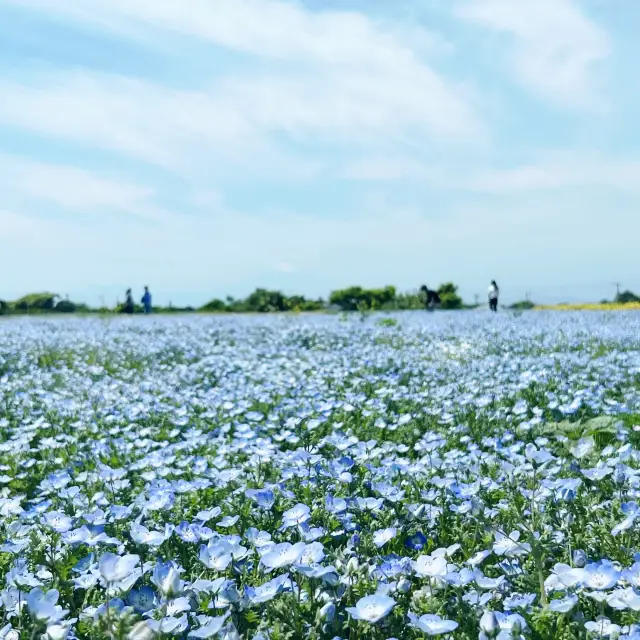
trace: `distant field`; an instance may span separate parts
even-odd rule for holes
[[[607,303],[593,304],[589,303],[573,304],[547,305],[539,305],[534,308],[538,310],[575,311],[619,311],[640,310],[640,303],[635,302],[633,303],[620,304],[612,303]]]

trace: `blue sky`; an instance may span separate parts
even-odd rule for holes
[[[640,228],[639,85],[634,63],[640,52],[633,26],[640,24],[640,3],[613,0],[359,0],[0,0],[0,236],[4,266],[0,298],[10,299],[30,291],[50,290],[92,303],[111,303],[130,285],[138,295],[148,282],[157,302],[198,303],[228,294],[240,296],[261,285],[316,296],[347,285],[413,287],[453,280],[466,298],[485,294],[488,280],[497,279],[507,300],[521,299],[527,291],[538,301],[598,300],[615,292],[614,282],[640,290]]]

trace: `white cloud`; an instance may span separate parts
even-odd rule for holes
[[[492,30],[507,34],[511,38],[512,48],[508,55],[515,72],[523,85],[544,98],[561,106],[591,110],[603,107],[605,100],[599,89],[593,65],[607,57],[610,51],[609,37],[605,31],[583,14],[575,0],[460,0],[456,10],[457,16]]]
[[[386,143],[393,139],[410,140],[416,136],[449,135],[470,131],[464,105],[450,103],[418,78],[398,76],[384,78],[362,75],[309,76],[285,77],[235,78],[222,81],[207,91],[178,91],[145,82],[116,77],[81,74],[50,73],[27,82],[0,81],[0,122],[46,135],[124,153],[151,163],[187,172],[204,160],[208,163],[222,160],[242,163],[259,161],[280,155],[276,138],[281,133],[302,142],[379,144],[382,131]]]
[[[640,189],[640,160],[629,160],[597,154],[560,152],[539,155],[537,162],[531,164],[503,170],[494,169],[478,172],[466,180],[465,187],[471,190],[499,194],[514,194],[519,192],[552,190],[563,188],[604,189],[622,192],[637,193]]]
[[[19,0],[18,4],[71,20],[136,37],[152,30],[154,39],[175,47],[177,42],[167,37],[176,32],[201,38],[214,45],[259,56],[257,70],[244,71],[228,66],[221,76],[214,65],[197,90],[178,90],[154,82],[82,71],[71,72],[49,69],[40,74],[17,74],[0,82],[0,123],[71,141],[125,153],[145,161],[190,173],[201,164],[258,162],[263,167],[288,164],[278,136],[305,143],[379,145],[382,139],[387,143],[419,144],[434,139],[449,145],[456,140],[466,142],[482,135],[483,129],[471,99],[460,88],[435,72],[426,62],[415,25],[406,28],[409,44],[402,39],[402,25],[376,22],[359,13],[310,11],[296,3],[267,0],[189,0],[188,9],[173,0]]]
[[[399,156],[376,156],[365,158],[348,163],[342,171],[342,177],[348,179],[356,181],[377,181],[384,182],[409,180],[432,181],[441,174],[441,169],[430,166],[426,163],[412,158]]]
[[[82,212],[101,210],[125,212],[157,221],[166,220],[169,215],[153,204],[153,190],[127,181],[99,176],[89,171],[70,166],[48,164],[12,155],[0,154],[0,185],[5,201],[13,200],[17,203],[32,205],[37,202],[49,202],[71,211]]]
[[[308,11],[301,3],[276,0],[190,0],[186,6],[172,0],[4,0],[21,6],[47,12],[58,18],[66,18],[132,37],[149,38],[152,31],[155,36],[172,33],[199,38],[220,46],[281,61],[306,62],[322,66],[333,65],[393,71],[417,63],[412,48],[406,46],[406,40],[423,51],[430,51],[441,39],[414,24],[398,29],[382,28],[362,13],[351,11]]]

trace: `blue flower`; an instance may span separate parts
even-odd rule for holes
[[[413,550],[418,551],[422,550],[426,544],[427,540],[426,536],[421,532],[418,531],[414,534],[406,539],[405,544],[406,547]]]
[[[390,596],[375,594],[361,598],[357,603],[355,607],[348,607],[346,610],[352,618],[371,623],[375,623],[387,616],[391,611],[396,603]]]

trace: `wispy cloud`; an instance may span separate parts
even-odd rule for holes
[[[246,164],[249,158],[266,157],[268,167],[273,156],[285,157],[280,137],[304,144],[347,144],[375,147],[383,140],[406,144],[433,139],[445,143],[476,138],[484,132],[481,115],[458,85],[435,71],[419,46],[411,49],[402,39],[402,27],[373,20],[358,12],[307,11],[302,4],[269,0],[191,0],[188,11],[172,0],[21,0],[17,3],[53,16],[130,37],[181,33],[215,45],[254,56],[259,67],[251,71],[234,69],[202,78],[199,88],[187,91],[153,81],[82,71],[48,71],[1,81],[0,123],[45,135],[125,153],[138,159],[188,173],[204,160]],[[420,27],[406,27],[407,36],[415,45]]]
[[[561,106],[586,110],[600,109],[604,106],[605,97],[599,84],[595,64],[605,59],[610,52],[611,47],[607,33],[584,14],[576,0],[460,0],[455,11],[459,17],[483,27],[505,34],[509,39],[510,47],[506,55],[518,80],[527,88],[546,100]]]
[[[508,169],[491,169],[478,172],[470,177],[465,184],[466,188],[475,191],[499,194],[516,194],[520,192],[545,191],[565,188],[587,188],[591,190],[604,189],[610,192],[636,193],[640,192],[640,160],[630,160],[598,154],[556,153],[541,154],[537,162]]]
[[[104,177],[76,167],[43,163],[17,156],[0,154],[0,184],[5,202],[14,202],[18,207],[40,202],[47,202],[74,212],[119,211],[157,221],[166,220],[170,215],[159,208],[153,201],[154,192],[151,188],[142,186],[123,180]]]

